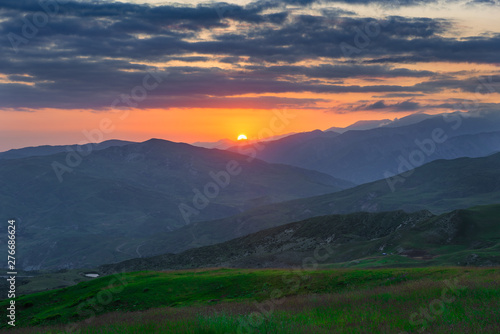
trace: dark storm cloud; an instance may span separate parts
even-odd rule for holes
[[[406,98],[411,97],[424,96],[424,94],[416,93],[388,93],[390,94],[385,94],[382,96],[372,96],[375,98]]]
[[[395,39],[389,42],[380,40],[377,46],[386,52],[385,54],[370,49],[364,54],[375,57],[373,59],[365,60],[366,63],[405,63],[445,61],[450,62],[463,62],[490,63],[494,64],[498,62],[498,52],[500,52],[500,35],[498,34],[491,37],[472,37],[459,40],[448,38],[431,37],[433,38],[407,40],[403,39]]]
[[[447,89],[453,89],[471,93],[483,94],[500,93],[500,76],[496,75],[491,76],[479,77],[472,77],[462,80],[449,79],[445,80],[433,80],[420,83],[413,86],[416,89],[425,92],[441,91]]]
[[[275,2],[288,4],[295,5],[299,5],[303,6],[310,5],[314,3],[338,3],[360,5],[366,5],[375,4],[380,5],[386,7],[401,7],[422,5],[439,2],[436,0],[275,0]],[[474,0],[479,2],[482,1],[496,1],[494,0]],[[455,0],[450,0],[450,2],[457,1]]]
[[[0,108],[9,109],[34,108],[107,109],[115,96],[129,93],[131,89],[141,83],[147,72],[147,66],[136,63],[161,62],[180,60],[187,62],[208,62],[218,57],[222,63],[235,65],[235,69],[203,68],[190,66],[169,68],[167,77],[159,88],[151,92],[142,107],[201,105],[225,104],[221,98],[244,94],[313,92],[318,93],[361,93],[420,94],[452,89],[473,92],[477,86],[473,79],[456,80],[452,77],[440,80],[432,72],[406,69],[393,64],[420,61],[463,61],[483,63],[497,63],[500,49],[500,36],[457,39],[440,37],[452,26],[448,21],[440,19],[389,17],[382,20],[358,17],[353,13],[332,7],[318,15],[294,14],[284,6],[307,6],[316,1],[298,0],[258,1],[245,6],[223,3],[204,4],[195,6],[168,5],[155,6],[110,2],[69,2],[59,6],[46,25],[39,28],[33,37],[23,37],[23,26],[33,21],[35,14],[44,12],[38,1],[2,0],[0,4],[0,37],[0,74],[16,83],[0,83]],[[422,78],[423,82],[412,86],[386,84],[363,86],[342,84],[342,79],[361,78],[368,80],[397,78],[400,77]],[[347,61],[341,46],[343,42],[360,49],[349,57],[351,64],[296,66],[297,61],[314,61],[320,58],[330,59],[333,64]],[[315,102],[298,99],[274,100],[266,99],[246,101],[260,106],[296,103],[298,107]],[[370,31],[366,47],[361,47],[355,43],[360,32]],[[24,39],[15,53],[9,40],[13,33]],[[200,31],[215,33],[208,40],[199,38]],[[413,106],[403,104],[398,108],[409,108]],[[491,87],[498,89],[498,84],[491,83]],[[224,29],[237,25],[239,29]],[[217,97],[209,102],[208,96]],[[246,65],[239,65],[245,59]]]
[[[405,101],[393,104],[387,104],[382,100],[381,100],[369,105],[363,105],[358,107],[358,110],[371,110],[384,109],[397,112],[400,111],[414,111],[419,110],[421,106],[418,102],[414,102],[410,100]]]
[[[436,3],[438,0],[324,0],[322,1],[331,2],[351,4],[362,5],[376,4],[388,7],[399,7],[423,5],[431,3]],[[323,0],[318,0],[321,1]]]
[[[420,41],[439,34],[444,30],[448,23],[441,20],[392,18],[381,21],[363,18],[350,18],[346,17],[331,19],[317,16],[301,15],[294,18],[289,22],[278,27],[256,29],[250,32],[223,36],[213,41],[199,42],[190,44],[191,50],[202,53],[211,53],[235,56],[250,56],[252,61],[260,62],[264,61],[273,63],[282,62],[294,62],[306,59],[312,59],[320,57],[339,58],[346,56],[341,47],[342,43],[346,43],[356,48],[356,38],[360,30],[376,27],[381,31],[370,38],[366,43],[369,47],[362,48],[351,56],[360,59],[367,57],[382,57],[388,54],[415,53]]]
[[[350,104],[344,107],[342,110],[361,111],[380,111],[397,112],[418,111],[423,107],[420,103],[409,100],[404,101],[395,103],[387,103],[383,100],[381,100],[371,103]]]
[[[83,108],[100,109],[108,108],[116,97],[130,93],[133,87],[142,84],[147,68],[143,65],[132,65],[122,61],[110,61],[99,63],[98,67],[91,61],[81,59],[62,64],[55,61],[34,61],[22,65],[32,67],[31,77],[23,77],[24,81],[31,82],[31,86],[20,84],[0,84],[0,99],[4,108],[56,108],[79,109]],[[453,87],[468,91],[475,90],[474,80],[460,81],[453,80],[427,81],[411,86],[385,85],[370,85],[366,86],[352,85],[330,84],[307,80],[270,80],[268,76],[260,76],[253,73],[232,72],[218,68],[186,67],[170,67],[167,73],[161,74],[164,79],[160,86],[148,94],[148,99],[140,104],[141,107],[171,107],[174,96],[177,100],[176,105],[181,105],[178,99],[182,98],[188,101],[197,102],[210,96],[220,98],[246,94],[314,92],[312,93],[356,93],[435,92]],[[3,64],[2,71],[8,73],[10,78],[17,81],[20,64],[13,63]],[[410,103],[402,103],[393,107],[400,110],[413,110],[414,105]]]
[[[275,75],[284,76],[303,75],[312,78],[323,78],[334,79],[362,77],[391,78],[400,77],[428,77],[434,75],[434,73],[430,71],[425,71],[411,70],[404,68],[392,68],[389,66],[383,66],[343,65],[325,65],[307,67],[303,66],[288,66],[284,65],[280,66],[248,66],[245,68],[262,75]]]
[[[351,104],[345,105],[339,110],[342,112],[347,110],[350,111],[377,111],[392,112],[425,111],[433,109],[446,109],[452,111],[477,111],[500,110],[500,103],[481,103],[476,101],[466,100],[451,100],[444,103],[424,103],[411,100],[390,103],[383,100],[380,100],[372,103],[368,103],[361,101],[356,104]]]
[[[218,12],[224,11],[226,18],[232,18],[241,21],[259,23],[276,20],[276,16],[265,15],[259,14],[266,6],[253,6],[243,7],[238,5],[223,3],[202,4],[195,6],[176,6],[172,5],[152,6],[145,4],[135,4],[116,2],[82,2],[70,1],[66,3],[58,5],[57,16],[93,19],[113,19],[124,20],[133,19],[135,23],[140,22],[146,22],[154,25],[158,25],[162,26],[182,22],[190,23],[195,28],[216,26],[221,24],[221,18]],[[0,10],[6,11],[10,13],[15,13],[30,14],[38,12],[44,9],[37,0],[27,0],[23,1],[13,0],[3,0],[0,4]]]

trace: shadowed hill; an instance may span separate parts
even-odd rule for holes
[[[81,145],[65,145],[53,146],[47,145],[32,147],[27,147],[19,149],[14,149],[3,152],[0,152],[0,159],[16,159],[28,157],[45,156],[59,153],[63,152],[67,152],[67,150],[81,151],[86,152],[92,150],[100,150],[105,149],[109,147],[116,146],[122,146],[134,143],[129,141],[115,140],[108,140],[100,143],[92,143]]]
[[[252,145],[232,148],[233,151],[251,155],[255,154],[257,158],[270,162],[287,164],[320,171],[359,184],[370,182],[383,178],[386,172],[397,174],[401,159],[411,162],[413,167],[440,159],[453,159],[463,157],[483,157],[500,150],[500,116],[493,113],[473,117],[466,114],[431,117],[417,123],[404,126],[388,127],[381,127],[365,130],[353,130],[340,134],[318,131],[294,135],[264,144],[261,149],[255,149]]]
[[[347,262],[346,266],[371,265],[379,266],[410,265],[500,265],[500,226],[498,219],[500,215],[500,204],[463,210],[459,210],[436,216],[427,211],[422,211],[410,214],[401,211],[378,213],[357,213],[346,215],[336,215],[317,217],[265,230],[219,244],[189,250],[179,254],[169,254],[147,258],[129,260],[118,264],[101,266],[100,270],[104,273],[125,271],[179,269],[221,266],[258,268],[263,267],[281,267],[300,266],[305,258],[309,258],[321,253],[323,265],[332,263]]]
[[[394,188],[394,193],[386,179],[362,185],[336,193],[258,207],[228,218],[194,224],[153,239],[145,247],[150,248],[150,253],[170,252],[175,253],[194,247],[204,246],[225,241],[276,226],[321,215],[342,214],[364,211],[375,212],[402,210],[409,212],[428,210],[436,214],[477,205],[500,203],[500,153],[483,158],[464,158],[452,160],[439,160],[415,169],[411,175],[397,177],[390,180]]]
[[[62,175],[63,183],[59,181],[52,167],[54,162],[65,164],[67,157],[66,153],[47,156],[5,160],[0,160],[0,212],[3,217],[17,217],[20,259],[19,267],[26,269],[89,266],[148,254],[148,250],[139,248],[152,236],[172,231],[183,226],[188,222],[225,217],[259,205],[337,191],[349,186],[349,182],[338,180],[328,175],[289,166],[272,164],[258,160],[248,161],[246,156],[219,150],[212,150],[159,140],[151,140],[146,142],[98,150],[83,158],[81,163]],[[180,210],[181,203],[185,212]]]

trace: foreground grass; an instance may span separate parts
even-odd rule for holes
[[[292,271],[288,270],[232,270],[224,269],[197,271],[163,272],[138,272],[116,277],[105,277],[64,289],[18,298],[18,326],[32,326],[7,331],[11,333],[57,333],[62,332],[103,333],[371,333],[431,332],[436,333],[499,333],[500,303],[499,273],[496,269],[445,268],[414,268],[408,269],[346,270]],[[0,307],[4,308],[6,302],[2,301]]]

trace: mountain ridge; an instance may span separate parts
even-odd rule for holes
[[[169,232],[192,222],[229,216],[258,205],[340,190],[352,184],[324,174],[295,167],[269,163],[255,159],[248,161],[248,157],[222,150],[198,148],[187,144],[170,142],[158,139],[152,139],[145,142],[113,147],[95,151],[83,158],[79,164],[63,175],[63,182],[59,182],[52,168],[53,162],[66,163],[67,153],[58,153],[54,155],[0,160],[0,213],[7,217],[16,217],[19,227],[19,251],[24,259],[20,266],[26,269],[37,269],[47,267],[66,267],[87,266],[106,261],[111,262],[141,254],[148,254],[146,249],[140,247],[153,235]],[[240,175],[228,174],[229,164],[233,170],[241,170]]]
[[[153,240],[146,246],[151,248],[150,253],[170,252],[177,253],[192,248],[218,243],[295,221],[303,220],[316,216],[357,212],[373,212],[403,210],[409,213],[428,209],[435,214],[439,214],[458,209],[464,209],[472,206],[500,203],[500,153],[483,158],[461,158],[453,160],[438,160],[417,168],[409,175],[392,176],[395,179],[385,179],[361,185],[335,193],[257,207],[234,216],[216,220],[195,223]],[[394,193],[388,180],[393,183]]]
[[[0,153],[0,159],[14,159],[38,156],[45,156],[70,151],[85,152],[105,149],[114,146],[122,146],[135,143],[136,142],[113,139],[97,143],[78,144],[64,145],[51,145],[33,146],[8,150]]]
[[[250,145],[230,148],[233,151],[254,156],[269,162],[282,163],[320,171],[358,184],[362,184],[383,178],[387,172],[396,175],[400,159],[415,160],[414,167],[440,159],[452,159],[460,157],[481,157],[500,150],[500,116],[491,114],[472,116],[468,114],[451,114],[446,116],[434,116],[413,124],[395,127],[379,127],[367,130],[351,130],[329,137],[316,131],[305,134],[294,135],[278,140],[265,143],[261,149],[257,150]]]
[[[426,210],[413,213],[407,213],[400,211],[373,213],[360,212],[346,215],[334,215],[315,217],[264,230],[245,236],[214,245],[191,249],[178,254],[167,254],[146,258],[129,260],[121,263],[99,266],[100,273],[146,270],[173,270],[212,267],[261,268],[289,267],[300,266],[303,259],[313,255],[319,249],[330,249],[328,261],[321,264],[347,263],[354,267],[363,261],[378,266],[378,262],[389,254],[392,261],[399,257],[395,263],[388,262],[390,266],[403,264],[412,266],[447,265],[484,265],[491,266],[500,264],[500,257],[496,251],[499,247],[500,227],[494,219],[500,214],[500,204],[457,210],[436,216]]]

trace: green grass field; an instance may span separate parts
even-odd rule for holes
[[[3,331],[10,333],[229,333],[469,333],[500,333],[500,303],[499,272],[497,268],[400,268],[396,269],[322,269],[313,271],[276,269],[258,270],[219,269],[160,272],[137,272],[104,277],[65,288],[23,296],[16,300],[17,312],[16,329],[10,329],[3,323]],[[8,301],[0,301],[0,307],[5,310]]]

